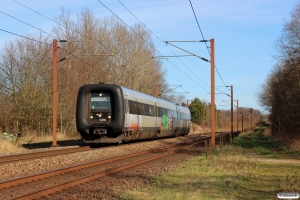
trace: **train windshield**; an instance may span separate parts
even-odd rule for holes
[[[96,93],[92,93],[91,96],[90,109],[110,109],[111,107],[110,101],[111,97],[110,99],[110,95],[109,93],[95,92]]]

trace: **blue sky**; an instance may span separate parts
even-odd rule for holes
[[[216,71],[216,78],[215,85],[220,90],[230,95],[230,91],[223,84],[234,86],[234,99],[239,99],[239,107],[251,107],[263,111],[258,102],[256,95],[275,63],[274,56],[274,43],[281,34],[284,22],[289,20],[291,11],[296,4],[300,3],[299,0],[226,0],[213,0],[207,1],[191,0],[195,12],[204,37],[208,40],[214,37],[215,43],[215,64],[221,77],[221,79]],[[103,0],[102,2],[125,22],[130,26],[138,21],[135,16],[141,21],[154,33],[153,38],[160,55],[168,56],[176,54],[183,55],[188,54],[168,45],[161,41],[181,40],[179,41],[201,40],[202,37],[194,16],[189,0],[146,0],[142,1],[132,0]],[[174,91],[179,92],[188,92],[185,98],[191,100],[196,97],[202,100],[210,101],[210,63],[205,62],[196,57],[181,57],[163,60],[163,67],[168,70],[166,78],[169,85],[183,85]],[[53,22],[11,0],[2,0],[0,11],[1,20],[0,25],[2,29],[22,35],[37,33],[37,30],[2,13],[3,12],[50,33]],[[66,10],[70,10],[73,17],[84,8],[89,8],[100,18],[113,15],[97,0],[74,1],[68,0],[53,0],[49,1],[33,0],[16,0],[19,2],[49,18],[53,18],[59,14],[62,7]],[[211,59],[204,43],[173,43],[173,44],[202,57]],[[216,94],[216,104],[219,109],[229,109],[229,96],[222,94]],[[0,49],[7,40],[17,37],[0,30]],[[124,4],[132,13],[127,11],[120,2]],[[215,93],[220,93],[217,89]]]

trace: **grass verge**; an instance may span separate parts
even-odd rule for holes
[[[277,193],[282,192],[300,192],[300,178],[299,173],[300,163],[292,163],[282,162],[283,157],[280,159],[274,158],[273,154],[283,154],[290,155],[281,144],[264,135],[259,129],[254,133],[240,136],[233,141],[232,144],[202,154],[179,166],[175,171],[160,175],[154,178],[151,186],[138,191],[127,191],[121,194],[121,199],[187,199],[191,200],[196,199],[228,199],[232,200],[237,199],[277,199]],[[263,158],[273,162],[258,161],[256,157],[248,156],[249,152],[255,153]]]
[[[19,146],[20,145],[16,145],[14,141],[10,141],[6,139],[0,137],[0,154],[11,153],[13,153],[22,151],[26,150],[24,148]]]
[[[19,138],[17,137],[13,137],[15,138],[9,140],[1,137],[1,134],[0,137],[0,154],[3,154],[21,152],[26,151],[30,149],[44,148],[48,148],[51,147],[52,142],[53,138],[52,135],[42,136],[37,136],[33,134],[31,135],[27,135],[24,137]],[[85,145],[79,137],[75,138],[76,137],[69,137],[64,134],[60,133],[57,133],[57,135],[56,139],[59,146],[71,146],[75,144]]]

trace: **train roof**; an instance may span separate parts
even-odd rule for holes
[[[190,112],[188,107],[183,106],[179,105],[172,102],[170,102],[166,100],[158,98],[155,97],[144,93],[133,90],[122,86],[120,86],[124,92],[125,91],[126,91],[136,95],[138,95],[139,98],[150,100],[154,102],[158,102],[159,105],[168,108],[175,107],[175,106],[179,107],[181,112]]]
[[[168,108],[172,108],[175,106],[179,107],[181,112],[188,113],[190,112],[188,107],[187,109],[187,107],[176,104],[160,98],[157,98],[153,96],[140,92],[134,90],[121,86],[114,84],[108,84],[101,83],[97,84],[87,84],[80,87],[81,89],[85,88],[89,88],[102,89],[107,87],[108,89],[117,88],[121,89],[123,92],[124,93],[128,94],[129,93],[133,94],[139,97],[139,99],[149,100],[155,102],[156,102],[161,106]]]

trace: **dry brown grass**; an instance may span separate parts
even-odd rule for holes
[[[6,139],[0,138],[0,154],[12,153],[24,151],[26,149],[22,147],[21,147],[18,145],[13,142],[15,141],[10,141]]]
[[[42,142],[51,142],[53,140],[53,136],[51,135],[38,136],[35,134],[28,134],[21,139],[21,144],[28,144]],[[57,141],[62,140],[66,140],[77,139],[80,137],[76,138],[73,138],[69,137],[62,133],[58,132],[56,137]]]
[[[51,142],[53,141],[53,136],[51,135],[42,136],[38,136],[35,134],[28,134],[20,138],[16,138],[13,140],[8,140],[0,137],[0,154],[13,153],[18,152],[22,152],[27,150],[29,150],[21,146],[24,145],[40,143]],[[69,137],[64,134],[58,132],[56,137],[57,141],[62,141],[78,139],[80,138],[73,138]]]
[[[264,134],[268,136],[272,137],[282,142],[285,146],[289,148],[289,150],[296,151],[300,151],[300,133],[292,135],[284,134],[276,134],[272,133],[271,128],[267,128],[264,130]]]
[[[192,126],[190,132],[189,131],[190,134],[197,133],[201,132],[202,133],[203,131],[202,127],[199,125],[193,122],[192,121]]]
[[[279,140],[283,142],[287,147],[289,147],[290,150],[295,151],[300,151],[300,134],[294,135],[295,136],[290,136],[283,134],[281,135],[275,135],[274,137]]]

